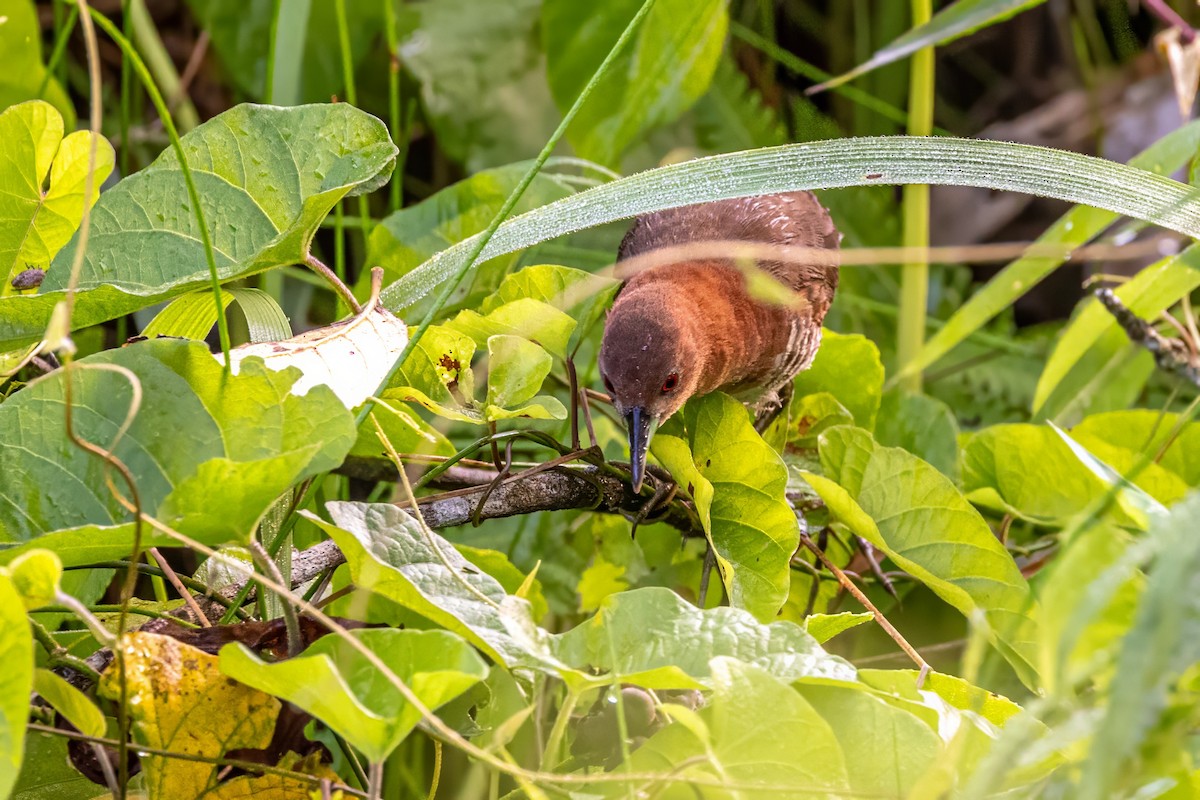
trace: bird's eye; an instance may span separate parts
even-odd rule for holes
[[[678,383],[678,373],[670,373],[665,380],[662,386],[662,393],[668,393],[674,390]]]

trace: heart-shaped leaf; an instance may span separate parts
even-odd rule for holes
[[[219,278],[224,282],[279,266],[304,262],[315,229],[338,201],[347,196],[372,191],[388,180],[397,151],[381,121],[347,104],[287,108],[241,105],[219,115],[182,137],[182,147],[192,171],[211,238]],[[208,285],[208,263],[176,152],[168,150],[147,168],[126,178],[102,195],[93,212],[72,324],[78,329]],[[53,259],[38,296],[0,298],[0,350],[41,338],[55,304],[64,297],[76,245],[72,242]]]

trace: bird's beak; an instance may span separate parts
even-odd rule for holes
[[[634,493],[640,492],[644,478],[649,443],[657,426],[658,420],[639,407],[634,407],[625,416],[625,421],[629,436],[631,469]]]

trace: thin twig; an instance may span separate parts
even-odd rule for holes
[[[172,585],[176,591],[185,601],[196,616],[198,623],[204,627],[211,627],[211,623],[193,596],[180,581],[179,577],[161,554],[156,547],[152,547],[147,550],[163,572],[164,576]]]
[[[1166,24],[1178,30],[1183,43],[1191,43],[1197,37],[1197,31],[1172,8],[1163,0],[1143,0],[1143,4],[1147,11],[1157,17]]]
[[[800,536],[801,544],[811,551],[837,578],[842,587],[873,615],[876,621],[900,647],[920,668],[918,685],[922,684],[926,674],[930,671],[930,666],[857,586],[845,574],[842,570],[827,557],[823,550],[816,545],[806,533],[802,532]]]
[[[1131,341],[1150,352],[1161,371],[1181,377],[1200,389],[1200,365],[1192,355],[1189,348],[1183,341],[1166,337],[1159,333],[1150,323],[1134,314],[1110,289],[1102,288],[1095,291],[1096,297],[1114,317]]]

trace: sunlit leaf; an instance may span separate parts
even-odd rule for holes
[[[982,518],[946,476],[927,463],[901,449],[879,446],[864,430],[843,425],[822,435],[820,455],[825,476],[805,472],[804,477],[820,495],[836,519],[885,553],[896,564],[932,589],[937,595],[967,615],[978,609],[986,612],[1000,648],[1028,682],[1032,680],[1033,643],[1029,640],[1033,609],[1027,584],[1013,559]]]
[[[800,541],[795,513],[784,498],[788,472],[781,458],[754,430],[746,408],[725,394],[714,393],[689,401],[684,411],[687,440],[661,433],[652,440],[653,454],[670,469],[674,478],[695,500],[698,513],[716,553],[718,566],[732,606],[748,610],[759,620],[773,619],[786,600],[789,586],[789,562]]]
[[[873,615],[868,612],[842,612],[834,614],[812,614],[805,619],[804,626],[808,633],[820,643],[824,643],[840,633],[873,620]]]
[[[219,279],[225,282],[282,265],[303,263],[316,228],[336,203],[345,196],[372,191],[388,180],[397,151],[381,121],[344,103],[287,108],[242,105],[220,114],[184,136],[181,144],[192,170],[210,232]],[[75,328],[94,324],[207,285],[210,280],[207,260],[176,153],[169,149],[149,166],[126,178],[102,195],[91,216],[88,250],[83,260],[72,324]],[[56,302],[63,300],[78,237],[60,251],[51,264],[38,295],[0,298],[0,349],[40,338]]]
[[[508,594],[498,581],[475,567],[440,536],[422,528],[414,518],[395,505],[334,502],[327,505],[333,520],[331,524],[305,512],[306,516],[327,532],[345,554],[354,583],[416,612],[462,636],[500,664],[510,667],[556,668],[559,662],[551,655],[549,635],[535,625],[528,601]]]
[[[102,696],[114,701],[125,697],[136,740],[148,746],[202,758],[195,761],[169,758],[157,755],[142,755],[143,783],[152,798],[189,797],[216,785],[219,766],[205,760],[218,758],[231,749],[264,749],[270,742],[280,706],[279,700],[230,680],[219,671],[218,658],[169,637],[144,633],[129,633],[120,639],[125,668],[124,693],[115,667],[106,670],[97,689]]]
[[[851,413],[856,424],[869,430],[874,429],[881,399],[884,373],[878,347],[868,339],[858,334],[840,334],[826,329],[823,333],[821,345],[811,366],[797,376],[794,382],[795,397],[800,397],[817,392],[829,392]]]
[[[714,685],[713,658],[727,656],[755,666],[784,681],[807,677],[854,681],[854,667],[836,656],[828,655],[811,635],[794,623],[782,621],[763,624],[743,610],[721,607],[705,610],[695,608],[669,589],[653,587],[612,594],[591,619],[559,637],[555,649],[560,659],[586,674],[589,669],[603,671],[596,679],[604,683],[615,681],[655,689],[705,688]]]
[[[10,107],[0,115],[0,183],[6,189],[0,196],[0,291],[0,297],[17,293],[11,280],[28,268],[45,269],[79,227],[83,212],[91,147],[95,141],[95,160],[88,206],[95,204],[101,185],[114,168],[114,150],[107,140],[85,131],[74,132],[65,138],[63,118],[54,107],[44,101],[31,101]],[[16,33],[7,29],[18,20],[9,20],[0,24],[0,43]],[[0,77],[0,96],[5,89]],[[0,1],[0,20],[3,16],[3,5]]]
[[[57,80],[48,76],[42,57],[42,34],[35,3],[30,0],[0,0],[0,53],[0,61],[6,68],[0,75],[0,110],[25,101],[39,98],[48,101],[62,114],[66,115],[70,129],[75,128],[74,105]],[[45,91],[39,96],[38,91],[45,81]]]
[[[421,720],[421,715],[368,659],[338,636],[327,634],[298,656],[273,663],[264,663],[242,644],[231,644],[221,650],[220,670],[240,682],[297,705],[331,727],[375,763],[383,761]],[[349,633],[372,652],[411,689],[426,707],[433,710],[467,690],[485,676],[488,669],[478,654],[459,637],[444,631],[421,631],[378,629],[353,631]]]
[[[34,691],[83,734],[93,737],[104,737],[107,731],[107,726],[103,714],[93,701],[58,675],[48,670],[38,668],[34,675]]]
[[[0,662],[6,666],[0,673],[0,796],[7,797],[17,778],[23,759],[26,723],[29,712],[29,699],[33,686],[34,661],[33,644],[21,597],[7,573],[0,569]]]

